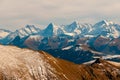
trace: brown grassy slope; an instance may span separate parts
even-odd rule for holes
[[[83,64],[79,65],[63,60],[59,59],[53,57],[47,53],[43,51],[35,51],[27,49],[21,49],[16,47],[10,46],[4,46],[0,45],[0,80],[120,80],[120,70],[119,66],[114,65],[115,63],[113,64],[107,61],[99,59],[97,59],[97,61],[93,63],[84,65]]]
[[[62,80],[120,80],[120,67],[118,66],[116,66],[112,64],[105,60],[99,59],[98,59],[93,63],[86,65],[79,65],[66,61],[60,59],[56,59],[52,57],[44,52],[42,52],[46,57],[46,58],[51,65],[55,68],[56,71],[57,69],[57,73],[56,73],[61,79]]]

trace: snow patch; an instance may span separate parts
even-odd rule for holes
[[[74,46],[69,46],[62,49],[63,50],[68,50],[72,48]]]

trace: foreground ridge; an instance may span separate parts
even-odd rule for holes
[[[83,64],[79,65],[63,60],[55,58],[43,51],[35,51],[27,49],[22,49],[12,46],[6,46],[0,45],[0,80],[92,80],[119,80],[120,78],[120,66],[116,66],[115,63],[101,59],[97,59],[95,62],[88,64]]]

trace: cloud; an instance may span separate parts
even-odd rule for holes
[[[71,22],[75,20],[79,20],[81,22],[89,22],[93,23],[102,19],[108,19],[113,20],[119,22],[120,19],[118,19],[120,16],[120,0],[73,0],[75,1],[71,0],[0,0],[0,24],[1,24],[0,28],[6,28],[13,29],[17,28],[26,24],[37,24],[46,25],[50,23],[48,22],[54,22],[58,24],[66,24]],[[9,27],[10,26],[12,27]]]

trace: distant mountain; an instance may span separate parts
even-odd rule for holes
[[[60,26],[56,26],[55,24],[51,23],[44,29],[42,31],[41,29],[36,27],[33,25],[27,25],[26,27],[19,29],[14,32],[13,32],[8,36],[11,37],[16,36],[20,36],[21,38],[31,35],[37,35],[35,34],[39,35],[38,34],[44,37],[59,36],[64,35],[64,36],[66,35],[76,37],[74,36],[85,37],[96,37],[100,35],[111,38],[118,38],[120,35],[120,25],[109,21],[104,20],[102,21],[101,21],[95,24],[96,25],[86,24],[80,24],[79,22],[75,21],[72,23],[68,25]]]
[[[16,35],[14,36],[20,36],[20,38],[22,38],[30,35],[34,35],[40,33],[41,30],[38,28],[37,28],[33,25],[29,25],[25,26],[25,28],[22,28],[17,30],[9,35],[10,36]]]
[[[20,36],[20,38],[21,38],[31,35],[40,35],[44,37],[60,36],[67,36],[78,37],[76,36],[83,37],[96,37],[100,35],[111,38],[118,38],[120,35],[120,25],[116,24],[112,22],[109,22],[105,20],[101,21],[95,24],[96,25],[86,24],[80,24],[80,23],[76,21],[72,23],[70,25],[58,26],[54,25],[56,24],[51,23],[44,29],[42,30],[38,28],[33,25],[27,25],[26,27],[19,29],[14,32],[13,32],[8,36],[10,39],[15,37],[16,36]]]
[[[10,44],[18,35],[20,38],[21,39],[27,37],[31,35],[33,35],[40,34],[41,30],[38,28],[37,28],[33,25],[28,25],[23,28],[19,29],[14,32],[12,32],[4,38],[4,40],[3,44]]]
[[[30,48],[35,50],[39,50],[39,47],[41,43],[42,45],[42,40],[45,38],[39,35],[32,35],[28,37],[23,43],[25,45]]]
[[[0,44],[4,44],[4,41],[6,45],[7,42],[5,42],[6,39],[5,38],[11,33],[13,33],[11,31],[3,29],[0,29]]]
[[[68,33],[71,33],[75,36],[82,36],[82,37],[86,35],[90,32],[91,32],[92,29],[92,25],[90,24],[80,24],[80,23],[76,21],[71,24],[66,26],[64,26],[64,30]]]
[[[103,80],[119,80],[120,78],[120,63],[113,62],[104,60],[99,58],[92,62],[93,63],[82,64],[80,65],[72,63],[67,61],[52,57],[52,56],[47,53],[43,51],[35,51],[28,49],[23,49],[12,46],[6,46],[0,45],[0,80],[18,80],[16,79],[23,80]]]
[[[11,33],[11,31],[3,29],[0,29],[0,39],[2,39],[6,37],[7,35]]]
[[[51,23],[43,30],[43,32],[42,36],[46,37],[57,36],[62,36],[60,35],[66,36],[64,35],[69,36],[73,36],[71,37],[80,36],[78,35],[82,36],[88,34],[92,29],[92,25],[90,24],[79,24],[79,23],[75,21],[76,22],[71,23],[73,24],[61,26],[56,26],[55,24]]]
[[[104,21],[101,21],[97,23],[93,26],[93,29],[91,33],[89,33],[95,36],[101,35],[106,37],[113,38],[118,38],[120,35],[120,30],[119,32],[120,28],[120,25],[118,25],[112,22],[107,22],[106,20],[102,20]]]
[[[106,57],[110,55],[111,56],[113,56],[120,55],[120,42],[119,44],[120,38],[120,25],[106,20],[102,20],[94,25],[88,24],[80,24],[79,22],[75,21],[73,23],[66,25],[61,25],[63,26],[58,25],[56,26],[55,24],[51,23],[44,29],[41,30],[40,28],[36,27],[33,25],[28,25],[24,27],[13,32],[10,32],[6,30],[2,30],[0,36],[2,36],[0,40],[0,44],[9,45],[14,45],[23,48],[28,48],[36,50],[43,50],[50,53],[51,54],[56,57],[64,59],[77,63],[82,63],[96,59],[93,57],[99,57],[103,56]],[[111,60],[120,62],[119,61],[120,57],[115,57],[111,59],[109,58]],[[95,53],[102,53],[102,55],[97,54]],[[82,47],[84,46],[85,48]],[[87,47],[85,47],[86,45]],[[87,48],[87,50],[85,49]]]
[[[119,37],[117,38],[111,38],[113,39],[103,36],[99,35],[101,36],[98,36],[94,38],[90,39],[88,43],[91,47],[92,48],[97,51],[102,52],[106,54],[120,54],[119,51],[120,53],[120,41],[119,43],[120,39]]]
[[[42,35],[42,36],[46,37],[57,36],[61,34],[64,34],[64,31],[59,27],[52,23],[51,23],[43,30]]]
[[[64,27],[65,31],[69,33],[70,33],[74,32],[77,27],[79,27],[79,23],[75,21],[76,22],[74,22],[71,24]]]

